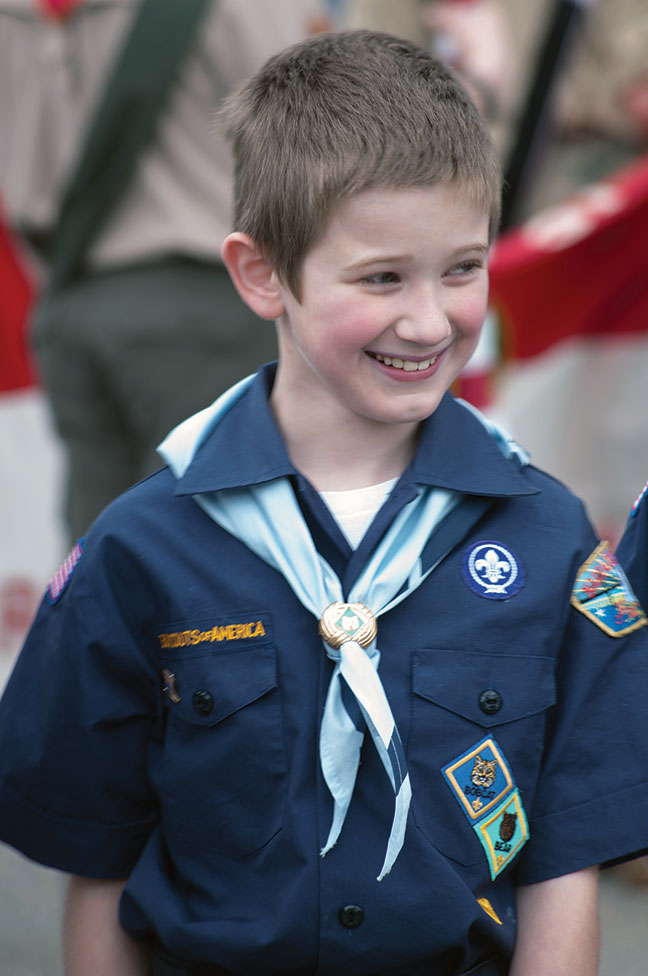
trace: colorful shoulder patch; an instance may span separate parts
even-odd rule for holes
[[[630,517],[634,516],[638,511],[645,497],[648,493],[648,480],[639,494],[632,506],[630,513]]]
[[[599,628],[612,637],[621,637],[643,626],[648,622],[645,614],[608,542],[600,543],[579,570],[571,599],[572,605],[595,623]]]
[[[49,604],[55,604],[60,598],[68,585],[74,571],[80,560],[83,553],[84,545],[84,541],[82,538],[73,548],[49,582],[47,589],[47,596]]]
[[[529,839],[529,829],[519,792],[506,759],[494,739],[489,737],[478,743],[443,768],[442,772],[455,797],[474,830],[486,854],[492,881],[517,854]]]

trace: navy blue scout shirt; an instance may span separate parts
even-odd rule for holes
[[[644,607],[648,607],[648,482],[633,505],[623,536],[617,548],[617,556],[625,571],[635,592]]]
[[[220,965],[233,973],[354,974],[505,973],[515,939],[514,888],[648,848],[648,742],[643,721],[648,690],[647,628],[615,639],[569,604],[574,580],[597,544],[578,501],[553,479],[504,456],[477,419],[448,395],[422,429],[419,451],[354,554],[313,488],[293,469],[266,403],[273,372],[266,370],[210,436],[178,484],[166,468],[126,493],[101,516],[44,601],[0,707],[0,835],[34,859],[80,875],[129,879],[121,905],[122,924],[134,936],[158,938],[173,957]],[[318,732],[331,670],[314,621],[279,574],[212,522],[191,495],[280,477],[291,477],[317,544],[349,587],[375,541],[421,483],[466,492],[465,518],[437,531],[442,551],[423,556],[440,564],[409,598],[379,619],[380,674],[407,751],[414,798],[403,849],[388,877],[377,883],[393,813],[393,793],[368,735],[351,805],[339,841],[324,859],[318,855],[330,828],[332,803],[319,769]]]

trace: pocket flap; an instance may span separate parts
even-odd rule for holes
[[[273,645],[257,646],[230,653],[211,651],[183,658],[178,655],[163,660],[163,665],[173,676],[173,697],[179,697],[175,702],[167,692],[165,696],[165,702],[171,713],[192,724],[213,726],[235,712],[255,701],[277,686],[276,653]]]
[[[444,649],[426,649],[415,653],[414,660],[413,689],[417,695],[482,726],[490,727],[521,719],[551,707],[556,701],[554,662],[552,658],[539,656],[517,655],[500,655]]]

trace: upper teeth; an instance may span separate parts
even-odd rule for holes
[[[414,361],[406,360],[396,357],[383,356],[379,354],[374,354],[374,357],[380,362],[398,369],[402,369],[406,371],[420,371],[426,369],[437,360],[437,355],[421,361]]]

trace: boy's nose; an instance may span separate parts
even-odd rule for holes
[[[400,339],[427,347],[438,344],[448,337],[452,330],[446,311],[435,296],[427,293],[423,298],[404,310],[395,325],[395,331]]]

